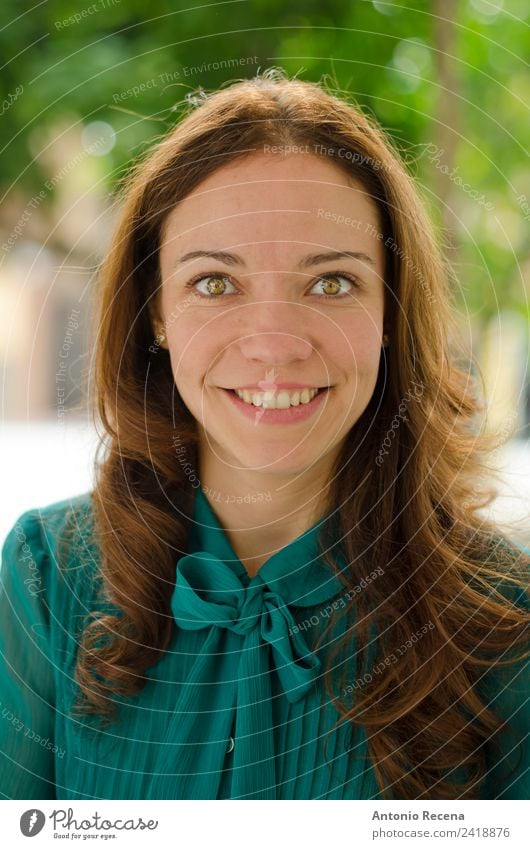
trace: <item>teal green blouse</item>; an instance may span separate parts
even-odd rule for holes
[[[349,622],[340,618],[320,647],[315,645],[332,612],[345,606],[346,588],[318,555],[318,534],[326,517],[270,558],[251,579],[235,553],[206,495],[197,489],[186,555],[178,558],[171,607],[176,624],[170,644],[158,663],[146,671],[147,685],[133,697],[117,697],[119,712],[110,727],[101,729],[89,718],[69,714],[75,695],[74,671],[79,640],[89,612],[101,609],[97,576],[97,551],[80,529],[66,569],[58,568],[58,544],[67,523],[91,512],[90,493],[22,514],[5,541],[0,576],[0,796],[13,799],[382,799],[368,754],[366,731],[342,720],[323,687],[323,674],[328,655]],[[490,669],[484,679],[493,704],[521,740],[516,746],[508,728],[486,750],[488,773],[481,789],[481,798],[525,799],[529,794],[529,664],[519,664],[500,677]],[[352,639],[351,660],[356,650]]]

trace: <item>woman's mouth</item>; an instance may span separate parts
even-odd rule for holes
[[[237,391],[232,389],[221,389],[242,414],[253,420],[254,424],[260,423],[267,424],[284,424],[300,422],[310,417],[327,397],[331,386],[317,389],[291,390],[287,391],[246,393],[247,400],[239,396]]]

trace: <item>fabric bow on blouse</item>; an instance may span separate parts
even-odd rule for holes
[[[233,551],[224,532],[213,522],[198,528],[202,543],[211,541],[211,549],[221,553],[221,557],[201,549],[178,560],[171,608],[178,627],[189,630],[210,629],[202,651],[196,658],[187,681],[182,685],[168,731],[162,758],[152,782],[153,798],[216,798],[231,734],[235,737],[232,754],[232,798],[276,799],[276,786],[271,677],[275,671],[279,682],[279,693],[292,702],[299,701],[315,683],[321,673],[321,661],[311,651],[290,610],[290,605],[303,608],[327,602],[343,589],[343,585],[327,565],[315,557],[314,532],[323,519],[290,545],[288,563],[280,550],[265,562],[252,579]],[[202,519],[207,523],[213,514],[204,494],[198,489],[196,496],[200,501]]]

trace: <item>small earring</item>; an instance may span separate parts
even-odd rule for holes
[[[389,344],[389,337],[386,333],[385,335],[384,333],[382,341],[383,343],[383,347],[387,347]]]
[[[161,327],[159,325],[156,334],[156,341],[158,345],[160,345],[166,341],[166,335],[164,331]]]

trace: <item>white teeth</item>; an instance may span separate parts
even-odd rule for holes
[[[251,392],[248,390],[234,390],[240,399],[249,404],[267,409],[286,409],[292,406],[298,406],[300,403],[307,404],[315,397],[319,390],[315,388],[313,389],[304,388],[302,391],[298,390],[291,392],[283,390],[277,393],[273,390],[268,390],[264,392]]]

